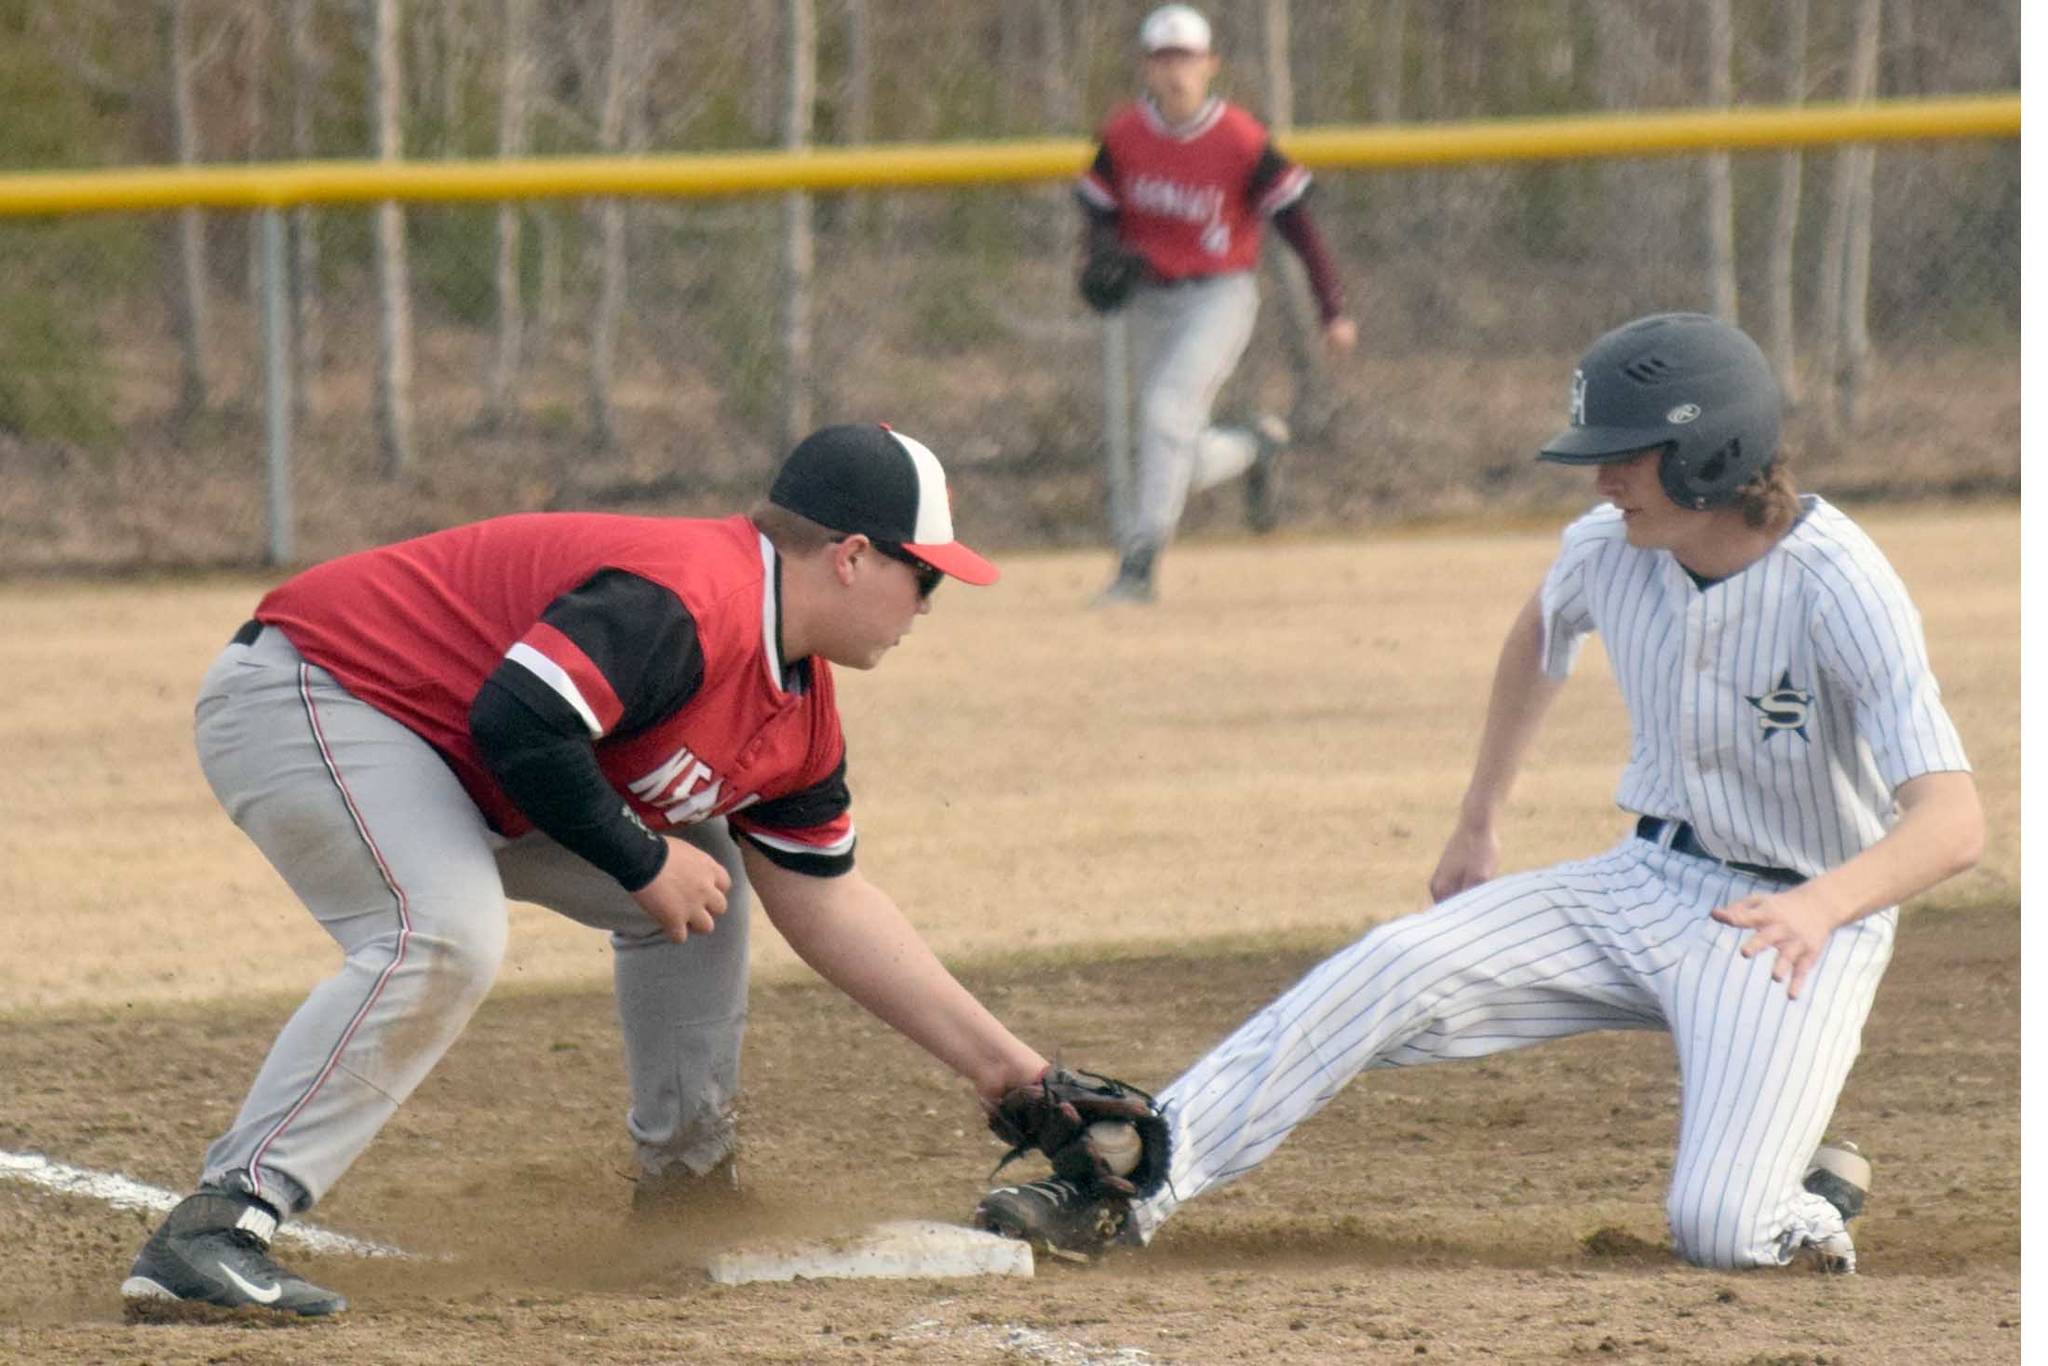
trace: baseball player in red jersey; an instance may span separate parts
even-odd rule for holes
[[[1258,432],[1209,426],[1214,400],[1248,346],[1258,307],[1256,277],[1262,221],[1270,219],[1306,265],[1330,348],[1346,352],[1357,341],[1332,261],[1305,200],[1311,177],[1276,151],[1266,130],[1252,115],[1209,94],[1219,66],[1207,20],[1187,5],[1170,4],[1151,12],[1140,29],[1145,97],[1113,113],[1103,127],[1097,156],[1077,186],[1091,254],[1118,249],[1141,256],[1146,274],[1127,302],[1137,392],[1137,477],[1134,504],[1115,531],[1120,559],[1116,578],[1096,601],[1103,604],[1152,601],[1157,558],[1173,534],[1190,491],[1246,475],[1249,516],[1255,529],[1269,529],[1275,517],[1273,462],[1288,433],[1278,418],[1261,419]]]
[[[535,902],[610,933],[632,1099],[629,1122],[647,1184],[721,1171],[730,1160],[747,963],[743,885],[702,831],[728,825],[762,908],[807,964],[994,1099],[1047,1067],[950,976],[889,898],[854,869],[855,836],[831,666],[870,669],[912,628],[944,576],[990,584],[998,571],[955,539],[941,464],[923,444],[880,426],[832,426],[812,434],[784,462],[766,503],[749,516],[693,520],[568,513],[511,515],[317,565],[269,593],[205,676],[195,714],[199,758],[217,797],[345,952],[340,972],[317,987],[278,1036],[232,1126],[207,1151],[198,1191],[175,1208],[142,1249],[122,1290],[131,1302],[187,1301],[321,1317],[346,1308],[343,1298],[281,1268],[266,1251],[276,1226],[321,1199],[453,1042],[490,986],[506,943],[507,897]]]

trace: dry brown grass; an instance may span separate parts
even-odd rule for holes
[[[1417,908],[1471,757],[1498,640],[1555,544],[1550,532],[1407,533],[1347,539],[1187,545],[1167,563],[1164,601],[1153,611],[1101,616],[1080,609],[1107,566],[1098,554],[1011,555],[998,587],[942,590],[936,611],[878,672],[842,684],[864,864],[951,959],[1195,943],[1247,935],[1323,941],[1363,922]],[[16,1008],[197,1000],[306,987],[331,967],[330,944],[212,802],[190,751],[190,695],[214,650],[246,615],[261,585],[237,581],[0,584],[0,668],[13,696],[0,718],[0,904],[7,906],[8,950],[0,956],[0,1005]],[[1984,866],[1942,893],[1947,900],[2017,899],[2019,518],[2012,505],[1877,510],[1863,519],[1915,590],[1950,706],[1976,761],[1992,831]],[[1506,861],[1523,866],[1604,845],[1622,825],[1609,802],[1625,739],[1614,689],[1591,651],[1518,788]],[[602,983],[610,974],[604,937],[532,908],[517,908],[505,982]],[[778,939],[755,936],[760,971],[773,978],[797,970]]]

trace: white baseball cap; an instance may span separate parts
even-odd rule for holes
[[[1211,30],[1208,21],[1191,6],[1176,3],[1164,5],[1151,12],[1142,23],[1140,34],[1141,47],[1147,55],[1172,50],[1206,54],[1211,51]]]

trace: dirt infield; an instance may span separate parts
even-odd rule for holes
[[[622,1071],[602,937],[522,908],[499,992],[319,1215],[339,1229],[450,1257],[423,1264],[307,1259],[359,1305],[347,1323],[291,1331],[123,1325],[114,1289],[146,1223],[89,1200],[0,1185],[0,1358],[13,1360],[1030,1361],[1465,1359],[1811,1362],[2016,1360],[2019,1348],[2018,515],[2003,505],[1865,518],[1916,592],[1949,701],[1978,766],[1992,832],[1984,867],[1909,914],[1836,1124],[1877,1156],[1879,1187],[1859,1232],[1863,1277],[1706,1273],[1671,1264],[1660,1216],[1676,1113],[1670,1044],[1656,1034],[1591,1038],[1470,1064],[1375,1075],[1344,1094],[1255,1177],[1189,1206],[1151,1251],[1006,1284],[824,1283],[721,1289],[704,1281],[704,1259],[742,1231],[839,1233],[874,1218],[964,1215],[995,1155],[960,1086],[795,965],[772,934],[760,934],[744,1116],[752,1205],[743,1221],[653,1232],[627,1224]],[[1470,758],[1497,640],[1554,544],[1547,533],[1192,547],[1172,559],[1158,610],[1106,619],[1077,610],[1104,567],[1094,556],[1025,557],[985,594],[949,590],[887,668],[843,685],[864,862],[999,1014],[1040,1047],[1158,1084],[1361,924],[1415,908]],[[192,685],[258,586],[0,584],[0,660],[16,696],[0,717],[0,880],[10,935],[0,962],[0,1146],[180,1188],[299,993],[331,966],[327,943],[211,803],[185,734]],[[1590,652],[1517,792],[1506,860],[1520,866],[1603,845],[1620,827],[1608,800],[1624,744],[1612,685]]]

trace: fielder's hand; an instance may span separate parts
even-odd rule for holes
[[[1331,351],[1337,353],[1348,353],[1355,347],[1357,340],[1357,326],[1349,317],[1337,316],[1324,323],[1323,332],[1325,345]]]
[[[1788,984],[1788,997],[1796,1000],[1825,948],[1828,936],[1841,920],[1833,903],[1810,883],[1775,894],[1755,894],[1713,910],[1712,918],[1722,923],[1754,931],[1739,950],[1747,960],[1769,949],[1777,955],[1771,971],[1774,981]]]
[[[709,934],[714,927],[714,917],[723,914],[727,907],[726,894],[731,888],[731,877],[717,860],[685,841],[668,836],[668,857],[654,879],[631,895],[641,908],[661,926],[667,938],[680,943],[692,933]]]
[[[1433,901],[1440,902],[1465,890],[1491,880],[1497,873],[1500,854],[1498,837],[1490,826],[1474,826],[1461,821],[1450,838],[1429,883],[1429,890]]]

